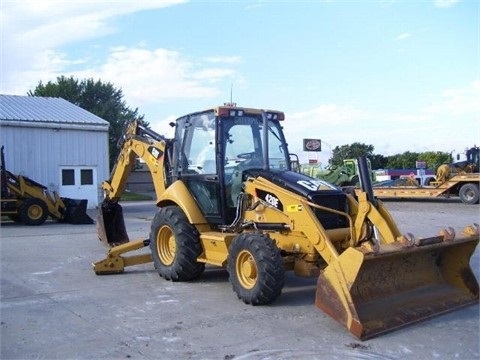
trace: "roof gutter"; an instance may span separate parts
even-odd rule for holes
[[[6,120],[2,119],[0,122],[0,126],[22,127],[35,128],[43,128],[57,130],[63,129],[66,130],[72,130],[95,131],[108,131],[109,127],[109,124],[96,124],[74,123],[64,123],[40,122],[24,121]]]

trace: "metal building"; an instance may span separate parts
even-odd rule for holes
[[[49,190],[58,192],[60,196],[77,199],[88,199],[88,208],[95,208],[102,200],[101,182],[109,177],[108,138],[109,123],[97,116],[61,98],[53,98],[7,95],[0,95],[0,135],[1,145],[4,146],[6,169],[15,174],[26,176],[46,186]]]

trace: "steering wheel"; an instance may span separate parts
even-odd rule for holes
[[[260,156],[259,158],[255,152],[251,152],[247,153],[242,153],[237,155],[237,158],[244,160],[237,166],[241,169],[252,168],[257,167],[261,167],[263,163],[263,161]]]

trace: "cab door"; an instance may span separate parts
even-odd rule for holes
[[[217,131],[215,117],[213,111],[190,115],[180,119],[177,121],[176,138],[179,139],[179,145],[176,149],[177,167],[180,177],[191,193],[203,214],[209,223],[216,224],[223,224],[221,205],[221,198],[218,171],[218,164],[216,146]]]

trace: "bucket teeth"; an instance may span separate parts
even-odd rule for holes
[[[406,235],[402,235],[398,237],[397,238],[397,242],[401,244],[405,247],[411,247],[415,245],[415,236],[411,233],[407,233]]]
[[[473,225],[466,226],[462,231],[463,234],[467,236],[478,236],[480,233],[480,226],[478,223],[474,223]]]
[[[440,230],[439,235],[443,236],[443,241],[452,241],[455,239],[456,233],[455,235],[455,231],[452,227],[448,227],[450,228],[447,228]]]

